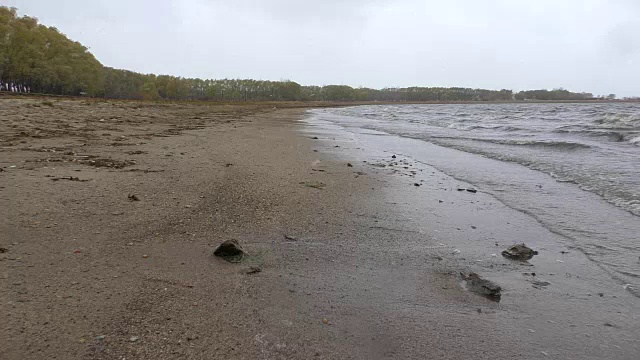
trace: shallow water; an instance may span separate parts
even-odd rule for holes
[[[507,205],[531,216],[550,230],[563,236],[569,246],[580,250],[622,285],[631,284],[627,288],[636,295],[640,293],[640,104],[508,104],[368,106],[313,110],[311,120],[332,127],[332,131],[346,131],[358,137],[360,143],[373,149],[394,151],[437,168],[454,177],[474,184],[482,191],[490,193]]]

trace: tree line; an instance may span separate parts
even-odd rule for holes
[[[119,99],[237,101],[372,101],[425,102],[485,101],[542,100],[589,100],[595,97],[589,93],[574,93],[563,89],[522,91],[514,94],[512,90],[493,90],[451,87],[417,87],[376,89],[366,88],[355,88],[344,85],[304,86],[292,81],[267,81],[247,79],[227,79],[217,80],[179,77],[166,75],[145,74],[103,66],[84,45],[69,39],[56,28],[39,24],[37,19],[27,16],[19,17],[15,8],[0,6],[0,91],[61,95],[102,97]]]

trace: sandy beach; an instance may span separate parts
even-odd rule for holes
[[[561,258],[554,255],[566,250],[551,233],[529,216],[506,207],[490,195],[457,190],[472,187],[430,167],[393,153],[360,151],[365,145],[308,121],[305,108],[287,108],[280,105],[230,105],[72,100],[0,97],[0,289],[0,359],[607,359],[634,359],[640,351],[640,323],[637,299],[618,285],[605,281],[606,274],[575,252]],[[498,283],[504,288],[500,303],[465,290],[458,274],[474,271]],[[212,255],[217,246],[228,239],[237,239],[249,253],[240,264],[229,263]],[[501,258],[500,250],[523,240],[541,252],[527,264]]]

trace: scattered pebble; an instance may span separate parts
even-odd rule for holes
[[[133,336],[129,338],[130,342],[134,342],[138,341],[139,337],[135,336]]]

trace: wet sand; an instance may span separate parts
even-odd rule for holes
[[[379,166],[340,150],[353,145],[322,132],[314,132],[303,122],[304,110],[251,106],[62,101],[47,105],[40,99],[1,99],[0,220],[0,288],[0,345],[3,359],[181,359],[374,359],[378,358],[521,359],[633,359],[640,349],[637,304],[624,291],[603,284],[602,297],[593,289],[585,290],[578,280],[549,267],[542,254],[526,265],[495,258],[480,274],[500,283],[505,288],[500,304],[464,290],[457,275],[461,271],[478,271],[475,263],[485,251],[486,241],[507,245],[516,237],[553,238],[527,217],[503,206],[486,194],[451,191],[461,183],[433,169],[414,169],[412,163],[392,165],[389,154],[379,154]],[[250,254],[241,264],[232,264],[211,256],[218,243],[235,237]],[[552,285],[533,289],[531,272],[543,275]],[[421,170],[431,172],[431,177],[410,177]],[[263,271],[248,275],[251,266]],[[601,276],[597,269],[587,276]]]

